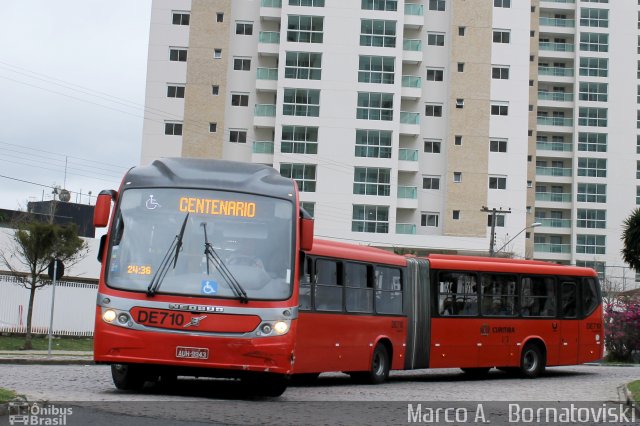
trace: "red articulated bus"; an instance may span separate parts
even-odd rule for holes
[[[173,158],[129,170],[119,191],[102,191],[96,204],[94,224],[109,229],[102,240],[98,257],[102,264],[96,311],[94,361],[111,365],[114,386],[121,389],[140,389],[147,380],[173,381],[178,375],[235,377],[247,382],[253,392],[271,396],[283,394],[291,377],[310,379],[323,372],[343,371],[362,383],[383,383],[392,369],[457,367],[477,376],[493,367],[535,378],[548,366],[578,364],[602,358],[603,315],[597,274],[592,269],[562,266],[536,261],[442,255],[404,257],[376,248],[313,239],[313,222],[300,207],[296,184],[268,166],[224,161]]]

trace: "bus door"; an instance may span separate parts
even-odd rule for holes
[[[480,321],[478,317],[478,299],[477,276],[474,272],[459,271],[438,271],[434,276],[437,295],[437,317],[432,318],[430,361],[430,367],[434,368],[455,367],[477,367],[478,357]]]
[[[580,288],[581,312],[580,318],[585,318],[580,323],[580,330],[579,341],[580,345],[578,362],[581,363],[598,360],[602,357],[602,347],[604,334],[602,316],[601,302],[598,290],[598,286],[596,278],[592,277],[587,277],[582,279],[582,284]]]
[[[561,328],[561,332],[559,354],[559,365],[572,365],[578,363],[579,335],[578,306],[578,280],[571,278],[560,277],[560,305],[559,309]]]
[[[405,365],[404,369],[414,369],[427,368],[429,365],[429,358],[431,318],[430,301],[429,261],[425,259],[415,258],[407,258],[407,276],[405,288],[405,292],[406,296],[404,301],[405,311],[408,317],[406,345]]]

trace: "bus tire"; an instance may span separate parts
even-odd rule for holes
[[[115,387],[120,390],[141,390],[145,384],[146,378],[143,370],[140,366],[128,364],[112,364],[111,369],[112,377]]]
[[[353,380],[359,383],[372,384],[379,384],[384,382],[388,377],[390,369],[390,359],[388,350],[384,344],[378,343],[374,350],[372,357],[370,370],[365,372],[354,372],[350,374]]]
[[[461,369],[464,373],[470,377],[475,378],[479,378],[486,377],[491,368],[492,367],[478,367],[474,368],[461,368]]]
[[[529,343],[524,346],[521,354],[520,375],[525,378],[535,378],[539,376],[544,372],[546,361],[543,352],[538,344],[533,343]]]

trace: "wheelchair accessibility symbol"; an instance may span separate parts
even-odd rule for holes
[[[153,194],[150,194],[149,199],[147,199],[145,205],[147,209],[152,210],[162,207],[161,206],[154,198]]]
[[[216,294],[218,289],[218,284],[216,281],[210,280],[203,280],[201,283],[201,294],[209,295],[214,294]]]

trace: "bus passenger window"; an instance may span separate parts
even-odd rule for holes
[[[387,267],[375,267],[375,299],[376,313],[391,314],[403,314],[403,299],[401,273],[399,269]]]
[[[325,311],[342,311],[342,286],[339,278],[338,269],[339,266],[337,261],[322,259],[317,259],[315,266],[316,277],[315,290],[315,306],[316,310]]]
[[[488,316],[512,316],[516,315],[516,303],[517,299],[516,290],[516,277],[509,275],[495,275],[483,274],[481,278],[482,304],[481,302],[482,314]]]
[[[370,273],[371,267],[367,265],[348,262],[345,265],[345,279],[346,301],[346,310],[349,312],[362,312],[371,313],[373,309],[373,292],[371,285]]]
[[[308,257],[304,258],[303,256],[301,263],[301,271],[299,293],[299,308],[302,310],[311,310],[311,286],[312,280],[311,276],[312,266],[312,259]]]
[[[592,278],[586,278],[583,280],[582,293],[582,301],[583,315],[587,316],[591,314],[599,304],[596,279]]]
[[[556,317],[556,301],[555,280],[550,277],[530,276],[532,277],[523,277],[521,282],[522,290],[521,312],[524,317]]]
[[[439,286],[438,311],[441,316],[470,316],[478,314],[478,310],[477,283],[475,274],[458,272],[443,272],[439,274]]]
[[[561,308],[562,316],[566,318],[575,318],[577,313],[576,311],[577,303],[577,288],[575,283],[571,282],[563,282],[561,289]]]

